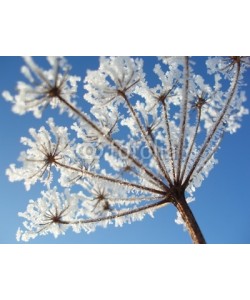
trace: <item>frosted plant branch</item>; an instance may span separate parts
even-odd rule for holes
[[[62,103],[63,103],[73,112],[89,125],[101,136],[105,138],[105,140],[119,152],[133,162],[133,164],[143,171],[164,189],[168,189],[168,187],[158,178],[157,178],[155,174],[154,174],[146,168],[136,159],[123,148],[108,135],[107,135],[100,129],[86,116],[76,108],[65,100],[65,99],[60,96],[58,96],[58,97]]]
[[[176,183],[179,184],[181,171],[181,166],[183,154],[183,150],[185,138],[186,129],[188,118],[187,120],[188,110],[188,100],[189,80],[189,61],[188,57],[185,57],[184,66],[184,79],[183,96],[181,108],[183,110],[181,114],[180,127],[180,140],[178,152],[177,176]]]
[[[105,217],[98,218],[94,219],[82,220],[77,221],[69,222],[69,224],[82,224],[95,223],[107,220],[110,220],[118,218],[135,214],[139,212],[146,212],[146,211],[154,208],[158,208],[162,206],[164,206],[171,202],[167,199],[163,199],[163,200],[147,205],[134,209],[132,209],[128,211],[121,212],[114,215],[112,215]]]
[[[190,145],[188,153],[185,161],[181,175],[180,182],[184,181],[183,180],[184,175],[190,158],[191,153],[192,153],[195,142],[198,132],[200,124],[201,118],[201,111],[202,107],[198,107],[197,109],[198,111],[196,123],[195,130],[192,140],[191,144]]]
[[[171,168],[172,168],[173,180],[175,183],[176,179],[176,175],[174,161],[173,150],[171,134],[169,122],[169,118],[167,110],[167,106],[165,102],[166,97],[163,98],[161,102],[163,107],[163,119],[165,120],[165,124],[166,128],[167,138],[166,137],[168,150],[170,152]],[[171,183],[170,186],[172,185]]]
[[[83,169],[70,166],[71,165],[66,165],[59,162],[57,162],[57,165],[63,168],[74,171],[79,173],[83,176],[87,176],[85,177],[100,179],[111,183],[115,183],[120,185],[130,187],[128,188],[133,188],[141,190],[144,190],[148,192],[158,194],[164,195],[167,193],[164,191],[158,190],[151,188],[143,186],[129,182],[124,181],[110,177],[93,173]]]
[[[237,86],[240,74],[240,64],[237,64],[237,69],[234,80],[233,79],[232,85],[232,89],[222,111],[205,140],[203,145],[194,163],[193,162],[193,166],[189,172],[189,173],[184,181],[183,186],[186,187],[199,162],[201,159],[203,154],[206,150],[208,147],[210,142],[214,136],[220,126],[223,125],[223,119],[228,110],[230,106],[230,103],[232,100],[236,91]]]
[[[212,159],[214,155],[217,151],[219,148],[223,138],[224,134],[224,132],[222,132],[222,133],[216,144],[209,155],[207,157],[199,167],[195,173],[198,174],[206,167],[209,162],[211,162]]]
[[[152,216],[156,210],[171,204],[177,209],[178,223],[185,225],[194,243],[206,243],[205,239],[189,206],[190,199],[194,200],[193,194],[217,162],[215,156],[225,132],[235,133],[240,126],[241,118],[249,112],[242,104],[246,99],[243,89],[244,83],[244,73],[250,65],[250,57],[234,56],[225,58],[215,57],[208,58],[206,62],[208,74],[214,77],[214,85],[205,83],[205,79],[196,71],[192,60],[188,57],[165,57],[160,58],[153,71],[157,76],[158,83],[152,88],[145,79],[142,59],[123,57],[101,57],[98,70],[87,71],[87,75],[83,81],[86,92],[83,98],[91,105],[90,112],[85,111],[76,101],[79,77],[69,75],[70,67],[63,57],[48,57],[49,71],[38,66],[31,57],[24,57],[26,65],[20,68],[27,82],[17,82],[17,94],[13,96],[7,90],[2,93],[3,97],[13,104],[13,111],[21,115],[30,112],[40,119],[46,107],[59,108],[60,113],[67,112],[69,117],[78,120],[68,127],[57,126],[52,118],[47,120],[48,129],[43,126],[38,130],[30,129],[31,138],[22,138],[21,143],[28,148],[20,153],[21,168],[12,163],[6,171],[10,181],[23,181],[28,191],[34,183],[40,182],[46,186],[47,190],[42,192],[40,198],[30,201],[25,212],[18,214],[25,219],[23,225],[24,229],[18,229],[17,240],[27,241],[40,235],[52,234],[56,237],[64,233],[70,228],[77,233],[84,231],[88,233],[93,232],[97,226],[105,227],[112,223],[117,226],[143,219],[146,214]],[[68,187],[63,192],[59,192],[56,187],[51,187],[56,181],[61,188]],[[72,139],[72,133],[78,138]],[[77,192],[72,192],[73,186]]]
[[[173,184],[172,183],[171,179],[161,159],[160,155],[156,151],[152,145],[144,129],[143,128],[141,123],[128,99],[124,92],[121,91],[121,94],[125,101],[137,125],[140,130],[145,141],[151,151],[153,155],[153,157],[156,161],[162,174],[164,175],[167,180],[169,185]]]

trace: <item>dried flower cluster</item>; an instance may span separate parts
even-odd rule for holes
[[[53,118],[47,119],[47,127],[42,127],[38,130],[30,129],[31,138],[22,138],[21,142],[27,147],[27,151],[20,153],[20,166],[12,164],[7,170],[10,181],[23,180],[27,190],[38,181],[44,184],[46,189],[38,200],[29,202],[26,212],[20,214],[25,220],[23,229],[18,228],[17,239],[26,241],[37,236],[52,233],[55,237],[64,233],[70,226],[74,232],[93,232],[97,226],[105,227],[112,223],[118,226],[138,220],[142,220],[146,214],[153,216],[154,211],[168,204],[173,204],[177,209],[178,214],[177,223],[184,223],[194,243],[205,243],[204,238],[187,203],[193,200],[193,194],[217,162],[214,156],[219,146],[225,132],[235,133],[240,126],[241,118],[249,112],[243,105],[246,98],[242,89],[245,69],[250,65],[249,57],[233,56],[208,58],[206,63],[208,72],[213,80],[213,84],[206,83],[202,75],[194,73],[192,58],[184,57],[160,57],[153,70],[158,78],[158,84],[152,88],[147,82],[143,67],[143,60],[126,57],[101,57],[98,70],[88,72],[84,80],[84,100],[91,104],[91,111],[86,113],[82,100],[76,104],[75,99],[80,78],[69,74],[70,67],[64,57],[49,57],[50,70],[45,70],[38,66],[31,57],[23,58],[26,64],[21,70],[26,78],[26,82],[18,82],[16,96],[4,90],[3,97],[12,103],[14,112],[21,115],[32,111],[35,117],[41,117],[44,110],[48,105],[68,114],[74,121],[68,128],[55,125]],[[63,187],[64,192],[58,192],[55,185]]]

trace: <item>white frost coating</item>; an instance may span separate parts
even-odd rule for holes
[[[24,223],[25,231],[24,231],[19,228],[17,232],[17,240],[22,240],[26,242],[34,238],[38,235],[46,235],[49,233],[53,234],[55,238],[61,234],[65,234],[65,232],[70,226],[66,223],[70,221],[75,214],[78,207],[78,198],[77,194],[73,194],[68,191],[70,190],[65,190],[64,193],[58,193],[56,188],[52,189],[42,193],[40,198],[36,201],[30,200],[29,204],[26,211],[27,212],[19,213],[19,216],[25,219]]]
[[[32,83],[34,82],[34,78],[31,73],[29,68],[26,66],[22,66],[21,69],[21,73]]]
[[[104,158],[110,165],[116,172],[117,170],[117,172],[122,170],[123,167],[124,169],[124,162],[120,159],[108,153],[105,153],[104,156]]]
[[[132,117],[127,117],[129,118],[125,118],[121,121],[121,125],[123,126],[127,126],[129,129],[132,135],[134,136],[138,134],[138,130],[134,120]]]
[[[102,57],[100,60],[100,66],[98,71],[89,71],[84,81],[85,84],[84,87],[87,91],[87,94],[83,97],[89,102],[94,105],[100,106],[110,104],[119,98],[119,92],[124,92],[128,96],[135,90],[135,86],[138,82],[143,81],[144,75],[142,72],[143,61],[138,59],[134,59],[127,57],[109,57],[111,58]]]
[[[23,114],[30,111],[37,117],[41,117],[44,110],[48,104],[53,108],[58,107],[60,112],[67,110],[69,117],[77,118],[70,127],[57,126],[51,117],[46,125],[37,130],[32,127],[29,131],[31,138],[21,137],[21,142],[26,149],[20,153],[18,165],[12,163],[6,171],[10,181],[23,181],[27,191],[37,182],[43,183],[47,189],[38,200],[29,202],[26,212],[20,214],[25,220],[16,235],[17,240],[27,241],[40,235],[51,233],[56,237],[70,228],[77,233],[84,231],[88,233],[95,231],[97,226],[106,228],[110,224],[117,226],[142,220],[147,214],[153,217],[153,212],[172,201],[171,197],[166,196],[169,188],[182,185],[188,202],[194,201],[193,194],[218,162],[215,156],[225,132],[234,133],[240,128],[242,117],[250,112],[243,105],[246,100],[244,90],[243,76],[250,61],[247,57],[207,58],[207,68],[212,80],[208,80],[193,70],[192,60],[181,57],[160,57],[152,71],[155,75],[156,84],[147,83],[143,68],[143,60],[126,57],[101,57],[98,70],[89,70],[84,80],[85,98],[91,105],[88,115],[77,107],[74,102],[80,77],[69,75],[70,67],[63,57],[47,57],[50,67],[47,71],[37,65],[31,57],[24,57],[26,65],[20,69],[26,79],[17,83],[17,94],[13,95],[7,91],[2,91],[2,96],[11,103],[14,113]],[[61,193],[55,188],[51,189],[55,182],[63,188],[74,186],[82,192],[74,193],[67,190]],[[178,213],[176,223],[184,224]],[[189,89],[185,93],[185,85]],[[187,61],[189,67],[184,66]]]
[[[74,160],[75,157],[73,148],[71,146],[72,142],[69,141],[68,132],[66,127],[62,127],[54,125],[54,121],[51,117],[47,122],[52,135],[43,126],[37,131],[32,128],[28,131],[32,137],[32,139],[24,137],[20,139],[22,144],[28,147],[27,151],[20,154],[19,161],[23,164],[19,168],[12,164],[10,166],[6,171],[6,175],[8,175],[11,182],[24,180],[25,187],[28,191],[32,185],[39,181],[43,183],[48,187],[49,187],[53,179],[52,168],[57,166],[57,161],[64,164]]]
[[[34,117],[41,118],[44,109],[49,103],[52,108],[60,107],[60,112],[67,110],[64,104],[58,99],[57,94],[59,94],[66,100],[71,103],[77,90],[77,82],[81,80],[80,77],[67,75],[65,71],[68,67],[65,60],[59,57],[49,58],[48,60],[51,66],[50,70],[44,70],[37,65],[31,57],[23,57],[26,65],[21,68],[21,71],[29,82],[18,82],[17,87],[18,93],[10,98],[9,94],[4,93],[3,95],[5,99],[13,103],[12,111],[16,113],[22,115],[29,111],[33,112]],[[55,86],[59,90],[55,91]],[[72,112],[70,112],[71,116]]]
[[[11,95],[9,91],[3,91],[2,94],[3,98],[8,101],[11,102],[15,101],[14,100],[13,96]]]

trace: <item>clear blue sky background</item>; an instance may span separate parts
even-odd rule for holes
[[[250,141],[249,137],[250,127],[250,117],[246,116],[243,120],[241,129],[234,135],[226,135],[217,156],[219,163],[213,170],[196,193],[196,201],[191,203],[191,207],[203,232],[208,243],[250,243],[250,194],[249,190],[250,180]],[[26,192],[23,183],[10,183],[5,175],[6,168],[12,163],[16,163],[20,150],[20,136],[28,136],[29,127],[39,128],[49,116],[53,116],[58,124],[67,124],[67,115],[58,116],[57,111],[46,110],[41,120],[35,119],[30,113],[23,116],[14,115],[11,111],[11,105],[0,97],[0,118],[1,122],[0,137],[0,243],[16,243],[15,234],[23,219],[18,217],[17,212],[25,210],[29,199],[37,199],[40,195],[40,186],[33,186],[30,191]],[[55,239],[50,235],[39,237],[29,243],[85,243],[89,244],[102,243],[191,243],[188,233],[183,231],[183,227],[175,224],[176,212],[170,205],[155,213],[155,218],[147,217],[142,222],[135,222],[129,225],[125,224],[121,229],[110,225],[107,229],[99,228],[94,233],[88,234],[84,233],[76,234],[68,230],[65,235]],[[14,91],[17,80],[21,80],[20,68],[24,61],[19,57],[0,57],[0,93],[4,90]],[[87,69],[96,69],[98,65],[98,57],[69,57],[68,61],[72,66],[72,73],[84,77]],[[149,57],[144,59],[147,73],[152,75],[152,70],[155,60]],[[245,78],[249,85],[246,88],[248,100],[246,106],[250,109],[250,70]],[[82,97],[83,91],[81,82],[79,89],[79,103],[83,103]],[[199,63],[204,64],[204,57],[192,58]],[[199,69],[203,73],[204,66]],[[148,81],[151,78],[149,74]]]

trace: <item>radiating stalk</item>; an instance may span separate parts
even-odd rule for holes
[[[103,217],[92,219],[80,220],[78,221],[68,222],[68,224],[82,224],[95,223],[107,220],[110,220],[125,216],[131,215],[139,212],[144,211],[146,212],[149,209],[165,205],[168,203],[171,203],[166,199],[165,199],[155,203],[151,204],[141,207],[127,211],[122,212],[115,215],[114,215]]]
[[[66,165],[57,161],[56,164],[56,165],[66,169],[69,170],[77,172],[89,178],[95,178],[110,182],[129,187],[129,188],[133,188],[146,191],[148,192],[164,195],[167,193],[164,191],[158,190],[133,183],[117,179],[107,176],[94,173],[90,172],[91,171],[84,170],[80,168],[69,166],[71,165]]]
[[[181,168],[183,153],[183,148],[185,139],[186,131],[186,126],[188,110],[188,100],[189,80],[189,58],[185,56],[184,73],[184,81],[183,96],[182,111],[180,127],[180,140],[178,152],[177,174],[177,178],[176,181],[178,184],[180,180]]]
[[[237,64],[237,70],[236,75],[234,79],[232,90],[224,107],[220,115],[212,129],[210,133],[205,140],[205,141],[195,161],[184,182],[183,185],[184,188],[187,187],[189,181],[194,172],[198,165],[201,159],[203,154],[208,147],[210,142],[215,134],[225,115],[230,105],[235,93],[239,77],[240,73],[240,66],[241,65]]]
[[[175,182],[176,178],[174,162],[173,152],[172,141],[170,128],[169,119],[167,111],[167,109],[165,101],[162,101],[164,117],[165,121],[167,136],[167,143],[168,149],[170,153],[170,158],[172,170],[173,175],[173,179]]]
[[[123,93],[122,95],[127,105],[134,120],[139,128],[142,135],[147,145],[152,153],[155,160],[162,173],[170,185],[172,185],[172,182],[170,177],[159,155],[155,151],[152,145],[149,140],[147,135],[141,124],[139,119],[136,114],[126,95]]]
[[[190,146],[189,151],[187,155],[186,160],[184,166],[182,170],[180,181],[181,183],[185,174],[186,169],[189,161],[190,156],[192,152],[193,148],[197,135],[200,123],[201,117],[201,108],[199,108],[198,111],[198,115],[197,119],[196,126],[193,138]]]

